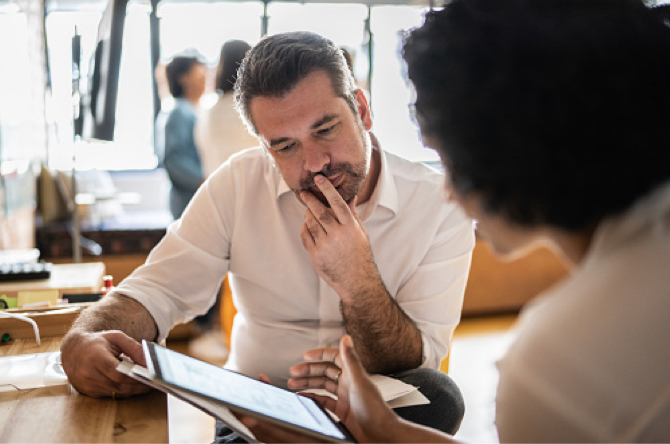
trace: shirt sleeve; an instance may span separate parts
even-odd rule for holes
[[[174,325],[187,322],[198,315],[204,314],[215,302],[223,279],[228,271],[230,255],[230,227],[226,225],[224,212],[221,207],[227,205],[234,206],[235,188],[226,171],[219,171],[224,177],[219,179],[218,185],[214,186],[208,180],[198,191],[181,219],[172,223],[168,228],[165,236],[149,255],[145,264],[137,269],[119,284],[115,291],[138,301],[148,310],[154,319],[159,331],[158,341],[164,340]],[[211,190],[215,186],[220,192],[214,197]]]
[[[169,116],[166,122],[164,143],[165,147],[165,155],[164,164],[171,182],[176,186],[180,188],[195,191],[200,185],[203,179],[201,161],[194,140],[194,135],[195,115],[189,115],[176,108]]]
[[[423,347],[423,358],[422,367],[438,369],[442,361],[448,354],[454,330],[460,321],[464,295],[475,241],[472,219],[467,218],[453,203],[447,206],[447,212],[430,247],[418,267],[399,291],[397,295],[398,304],[415,323],[421,332]]]

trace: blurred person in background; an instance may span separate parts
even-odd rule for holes
[[[200,155],[205,176],[209,176],[212,172],[227,160],[231,155],[244,149],[260,145],[258,139],[251,134],[241,119],[235,107],[233,92],[239,66],[250,46],[246,42],[239,40],[229,40],[223,44],[216,72],[215,88],[219,96],[212,108],[203,111],[195,125],[195,141]]]
[[[175,56],[167,65],[165,70],[170,92],[176,101],[174,107],[169,113],[165,122],[164,145],[164,165],[172,186],[169,200],[170,210],[175,220],[179,218],[204,179],[200,157],[195,144],[194,129],[200,100],[205,90],[207,69],[205,65],[197,56]]]

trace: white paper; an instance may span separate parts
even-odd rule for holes
[[[18,390],[30,389],[49,386],[60,385],[64,385],[68,383],[68,379],[62,367],[60,359],[60,351],[42,353],[18,355],[0,358],[0,392]]]
[[[429,404],[430,402],[416,387],[393,378],[387,376],[375,374],[370,377],[381,393],[383,398],[391,408],[395,408],[408,406]],[[303,393],[313,393],[319,395],[329,396],[334,399],[338,397],[324,389],[308,389],[300,392]]]
[[[401,396],[394,399],[386,401],[390,408],[396,409],[394,408],[413,406],[430,404],[430,402],[418,389]]]

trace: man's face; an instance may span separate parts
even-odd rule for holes
[[[358,92],[356,101],[360,116],[355,115],[345,100],[334,95],[329,77],[322,71],[316,71],[307,76],[288,94],[282,98],[266,97],[256,97],[251,100],[250,109],[260,140],[273,158],[286,183],[298,197],[301,191],[310,191],[328,206],[327,201],[315,185],[314,178],[317,174],[325,175],[336,188],[345,201],[349,202],[356,196],[367,176],[370,163],[371,147],[368,131],[372,125],[367,102],[362,92]]]

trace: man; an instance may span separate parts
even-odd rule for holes
[[[128,396],[144,390],[113,370],[121,352],[142,363],[138,339],[162,341],[173,326],[207,310],[223,277],[228,271],[238,312],[233,328],[231,354],[226,367],[254,377],[265,374],[277,385],[286,386],[289,367],[301,361],[304,352],[316,348],[316,354],[335,346],[346,331],[353,337],[369,372],[391,374],[419,386],[435,405],[447,405],[450,412],[431,418],[430,408],[405,409],[409,418],[454,432],[464,412],[460,393],[447,376],[435,370],[447,352],[453,329],[457,325],[474,241],[472,223],[455,206],[443,202],[443,176],[430,169],[383,152],[370,132],[372,121],[365,95],[356,87],[341,52],[330,41],[314,34],[298,32],[267,37],[251,50],[239,69],[236,98],[241,114],[264,147],[238,153],[206,180],[179,221],[174,223],[146,261],[109,296],[81,316],[63,342],[63,366],[76,389],[93,396]],[[326,373],[322,377],[337,380],[338,373]]]

